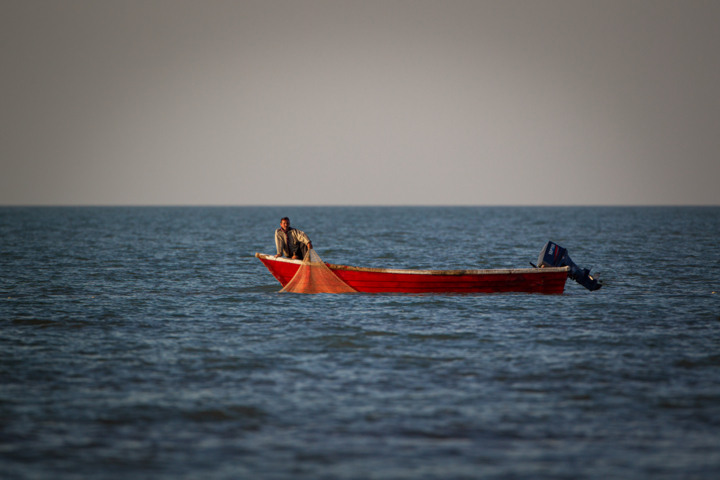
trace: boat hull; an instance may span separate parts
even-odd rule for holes
[[[558,268],[493,270],[406,270],[365,268],[342,265],[326,264],[338,277],[355,290],[365,293],[489,293],[518,292],[552,294],[562,294],[566,283],[569,267]],[[283,287],[292,279],[302,262],[298,260],[292,260],[256,253],[256,255]]]

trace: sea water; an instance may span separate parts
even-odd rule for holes
[[[0,208],[0,475],[3,479],[248,478],[717,478],[720,461],[720,208],[327,207],[130,208]],[[371,267],[416,268],[528,268],[549,239],[565,247],[579,267],[592,267],[605,286],[591,293],[569,279],[564,295],[502,294],[444,295],[375,294],[303,295],[277,293],[281,287],[253,253],[275,253],[274,232],[283,216],[308,234],[326,262]]]

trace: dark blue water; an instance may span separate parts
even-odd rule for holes
[[[720,208],[0,208],[0,476],[5,479],[155,478],[718,478],[720,457]],[[549,239],[567,247],[575,262],[600,274],[605,288],[592,294],[570,280],[563,295],[278,295],[279,285],[253,254],[274,252],[273,232],[284,215],[308,234],[325,262],[401,268],[526,268]]]

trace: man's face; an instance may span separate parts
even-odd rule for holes
[[[282,221],[281,219],[281,223],[280,225],[283,230],[287,230],[290,226],[290,224],[288,220],[283,219]]]

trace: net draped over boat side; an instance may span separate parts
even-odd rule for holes
[[[313,294],[322,293],[357,293],[357,291],[350,287],[333,273],[324,263],[314,249],[309,249],[301,265],[296,273],[290,281],[281,291],[282,292]]]

